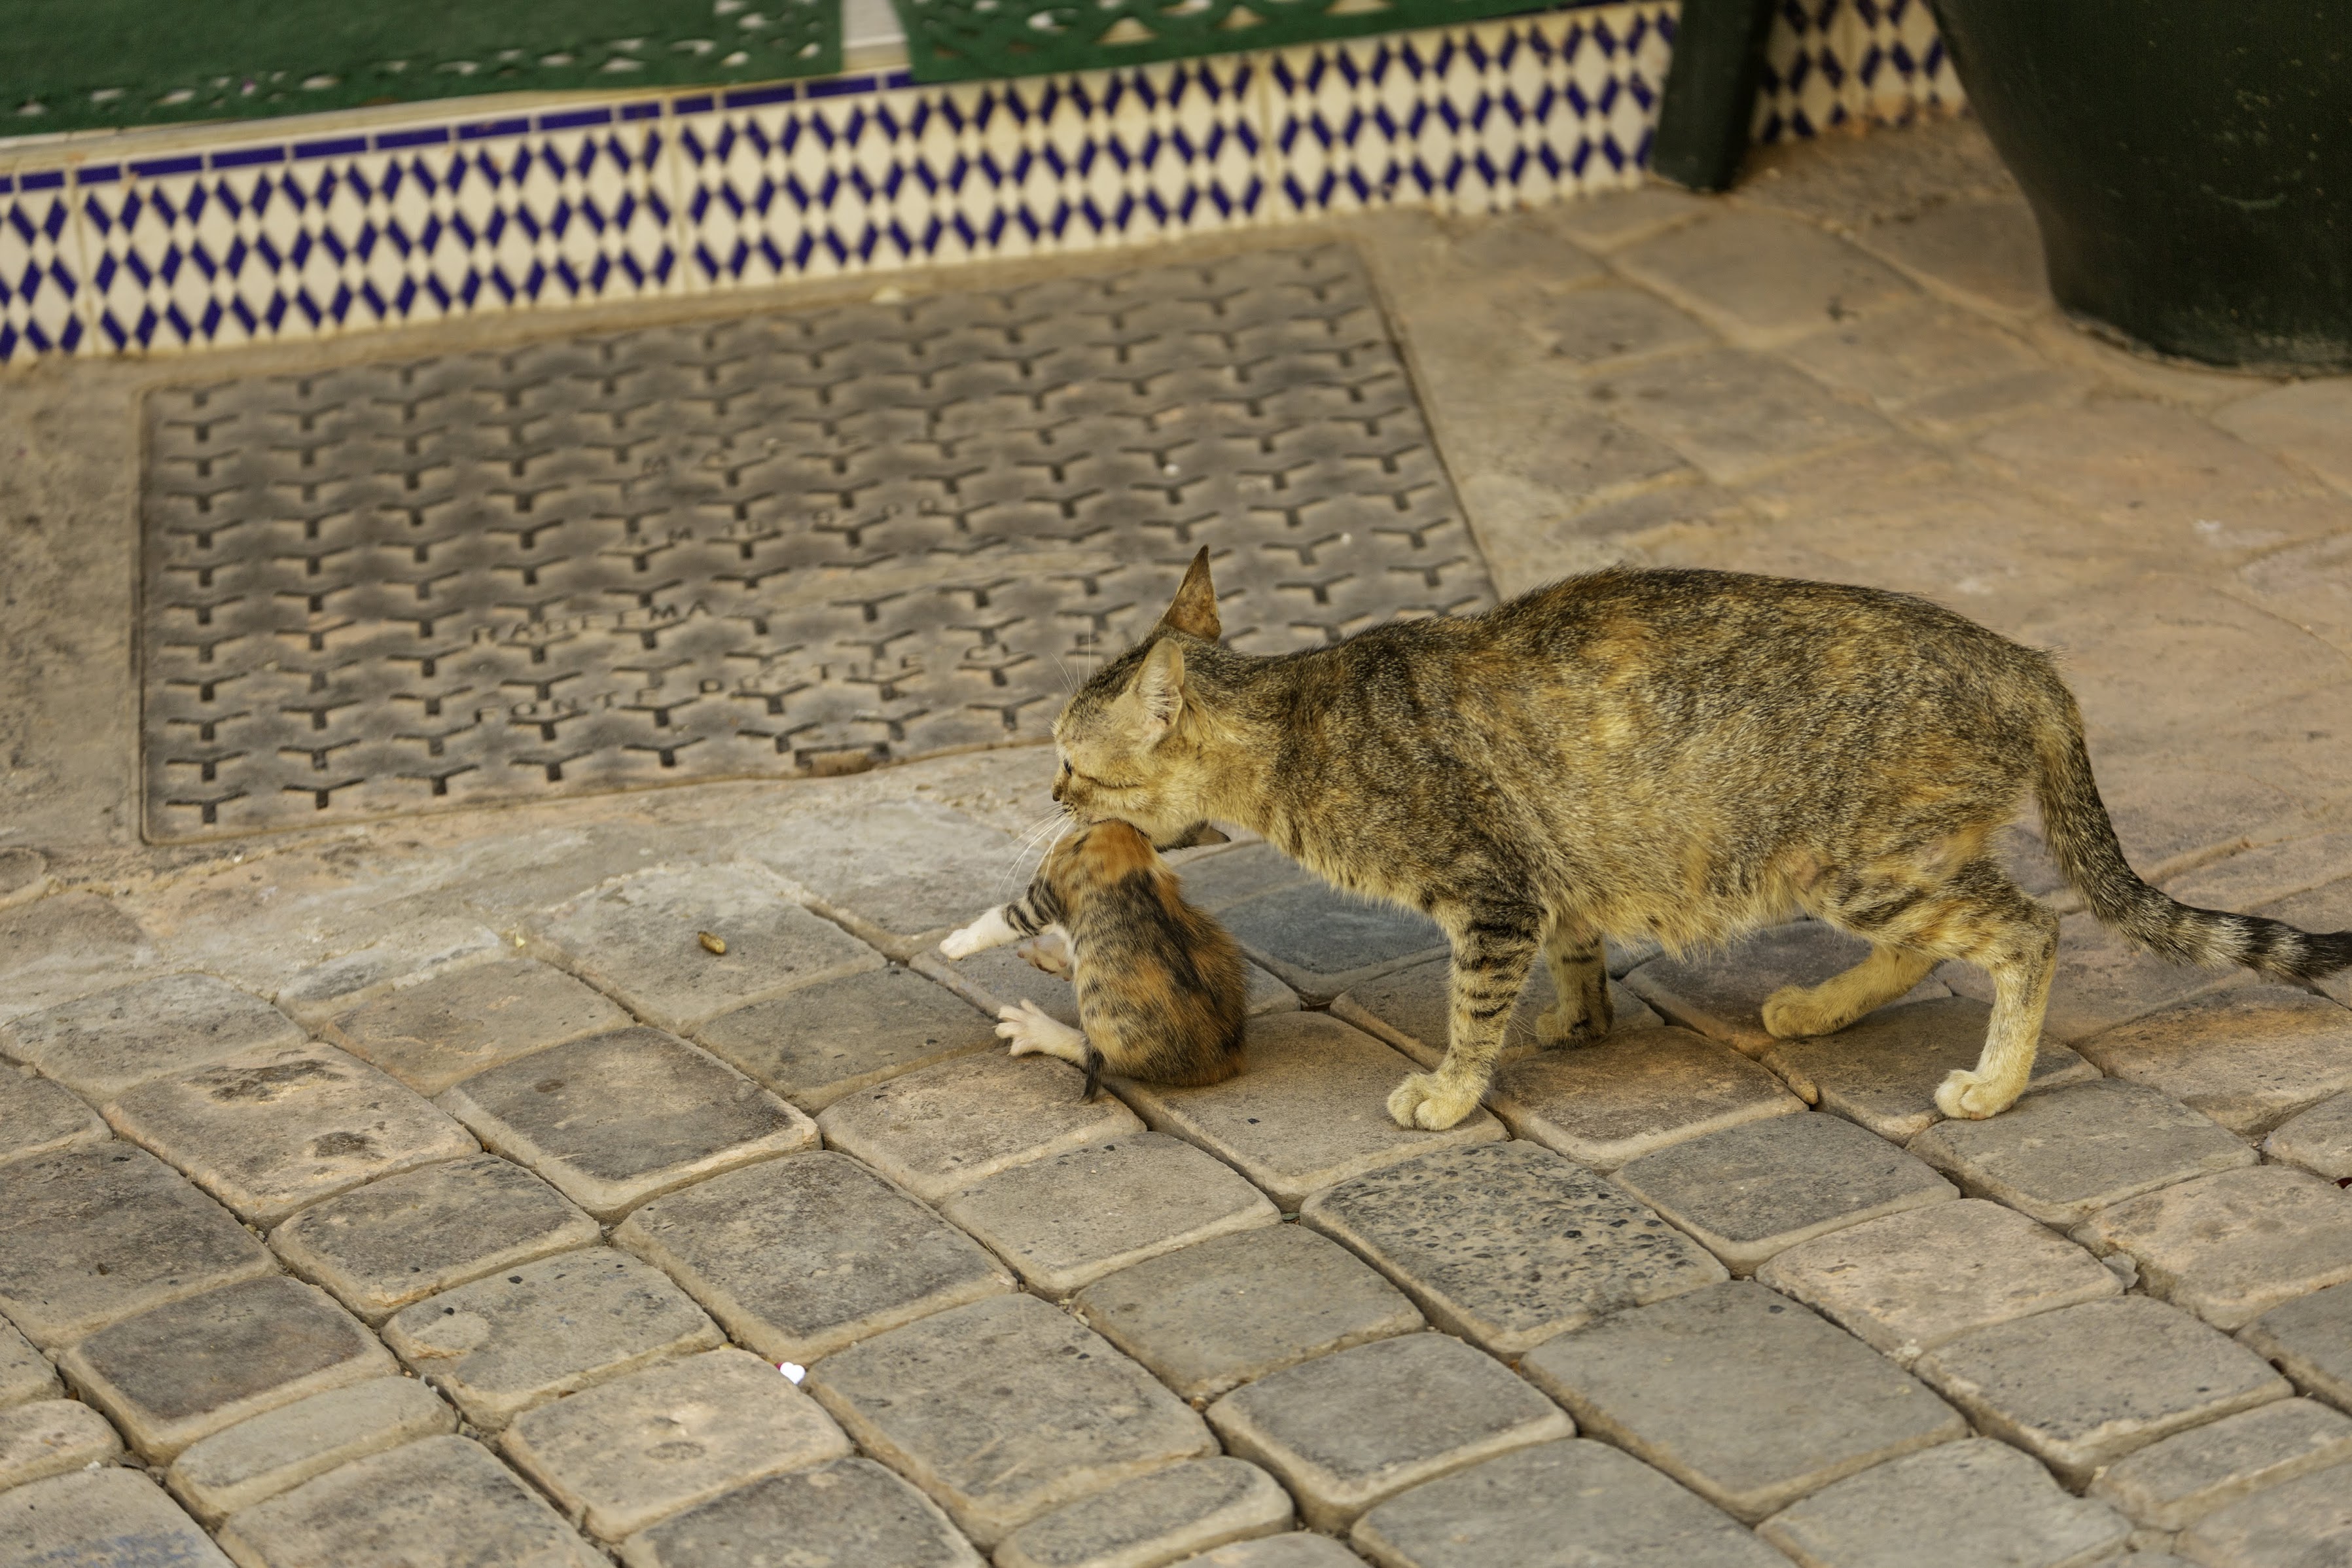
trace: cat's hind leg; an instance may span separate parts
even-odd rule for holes
[[[1812,987],[1786,986],[1773,993],[1762,1005],[1762,1019],[1767,1031],[1780,1039],[1832,1034],[1912,990],[1939,962],[1934,955],[1905,948],[1874,943],[1870,955],[1854,967]]]
[[[1614,1025],[1603,943],[1597,931],[1564,922],[1554,927],[1542,940],[1542,957],[1550,976],[1556,997],[1555,1005],[1539,1015],[1536,1025],[1539,1042],[1547,1047],[1585,1043],[1605,1038]]]
[[[1036,1054],[1046,1054],[1083,1068],[1089,1067],[1091,1048],[1084,1033],[1052,1017],[1032,1000],[1001,1007],[996,1034],[1011,1043],[1010,1054],[1016,1057]]]

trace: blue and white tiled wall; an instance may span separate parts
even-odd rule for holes
[[[158,352],[292,339],[556,304],[672,296],[901,266],[1094,248],[1401,203],[1465,214],[1536,204],[1635,183],[1645,162],[1676,14],[1673,0],[1633,0],[1436,29],[1072,76],[922,87],[896,73],[710,93],[674,93],[499,119],[446,119],[295,139],[269,122],[217,127],[214,144],[151,155],[109,156],[106,142],[0,153],[0,364],[51,354]],[[1771,47],[1758,137],[1770,141],[1959,100],[1922,0],[1789,0]]]

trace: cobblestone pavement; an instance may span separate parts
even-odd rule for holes
[[[2140,959],[2072,912],[2035,1090],[1992,1121],[1938,1121],[1931,1089],[1982,1037],[1982,979],[1954,970],[1833,1039],[1769,1040],[1760,998],[1845,962],[1842,938],[1800,923],[1713,956],[1618,952],[1620,1032],[1595,1047],[1517,1055],[1482,1113],[1444,1133],[1400,1132],[1380,1110],[1395,1079],[1442,1049],[1443,953],[1421,921],[1341,901],[1255,842],[1187,853],[1186,885],[1257,962],[1252,1068],[1227,1086],[1081,1100],[1074,1070],[999,1048],[989,1011],[1024,995],[1066,1011],[1068,989],[1001,952],[947,965],[937,935],[1013,890],[1049,770],[1034,748],[962,754],[839,779],[718,783],[159,849],[140,844],[133,609],[137,393],[187,366],[56,365],[0,381],[5,780],[0,790],[0,1564],[396,1564],[1069,1568],[1548,1565],[2305,1568],[2352,1561],[2352,1002]],[[2127,850],[2176,896],[2334,930],[2352,925],[2352,384],[2274,384],[2137,361],[2066,326],[2041,291],[2024,209],[1965,121],[1782,152],[1727,201],[1653,191],[1475,223],[1391,213],[1320,231],[1366,258],[1498,589],[1615,558],[1726,565],[1913,588],[2066,655]],[[2073,912],[2024,823],[2011,844],[2021,874]]]

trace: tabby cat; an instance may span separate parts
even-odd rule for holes
[[[1031,961],[1048,970],[1067,969],[1075,984],[1082,1029],[1064,1026],[1032,1001],[1002,1008],[997,1034],[1011,1041],[1013,1055],[1046,1053],[1087,1068],[1086,1099],[1095,1099],[1102,1072],[1172,1085],[1199,1086],[1222,1081],[1242,1070],[1247,974],[1239,947],[1221,925],[1181,899],[1177,879],[1146,835],[1122,820],[1105,820],[1066,833],[1052,848],[1025,895],[948,936],[940,949],[954,959],[1026,936],[1045,938]],[[1168,848],[1223,838],[1196,820],[1159,838]]]
[[[1435,1071],[1409,1075],[1387,1100],[1399,1124],[1445,1129],[1480,1104],[1521,984],[1539,951],[1559,997],[1538,1028],[1554,1041],[1609,1029],[1603,936],[1650,937],[1678,952],[1806,911],[1874,944],[1863,963],[1821,984],[1773,994],[1763,1021],[1780,1037],[1830,1034],[1910,990],[1942,959],[1962,959],[1988,972],[1996,995],[1978,1066],[1948,1074],[1935,1099],[1947,1116],[1981,1119],[2008,1108],[2028,1083],[2054,963],[2059,918],[2014,885],[1988,843],[2032,789],[2055,860],[2097,917],[2158,956],[2307,981],[2352,964],[2352,932],[2316,935],[2266,919],[2186,907],[2142,881],[2126,863],[2094,783],[2076,704],[2048,658],[1919,597],[1869,589],[1696,570],[1614,570],[1568,579],[1476,616],[1395,622],[1313,651],[1259,658],[1224,648],[1205,548],[1152,633],[1088,679],[1057,718],[1055,797],[1080,822],[1122,819],[1150,834],[1204,818],[1249,827],[1333,884],[1429,912],[1453,946],[1449,1051]]]

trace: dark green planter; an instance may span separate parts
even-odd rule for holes
[[[2352,370],[2352,5],[2340,0],[1930,0],[1945,43],[1973,108],[2036,211],[2054,296],[2072,313],[2151,349],[2214,364],[2305,373]]]

